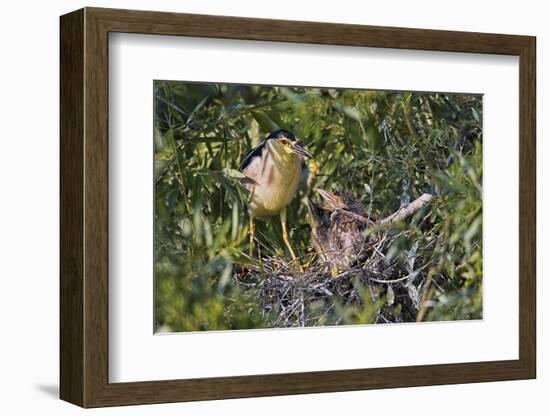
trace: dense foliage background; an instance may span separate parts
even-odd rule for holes
[[[432,320],[476,319],[482,317],[482,96],[472,95],[299,88],[155,81],[154,86],[155,110],[155,246],[156,328],[160,331],[177,331],[254,328],[290,325],[315,325]],[[248,223],[244,196],[237,167],[246,153],[270,132],[279,128],[291,130],[314,156],[320,170],[318,175],[310,177],[310,189],[305,185],[288,208],[288,224],[293,246],[306,265],[313,252],[304,198],[312,188],[347,189],[361,199],[370,214],[383,218],[427,191],[435,196],[434,202],[410,219],[394,227],[380,267],[388,266],[386,278],[394,283],[371,284],[369,277],[348,279],[344,297],[331,290],[324,298],[302,305],[302,320],[281,320],[282,313],[266,299],[261,273],[247,274],[247,270],[264,270],[257,257],[287,260],[277,217],[257,223],[256,236],[263,243],[253,259],[248,257]]]

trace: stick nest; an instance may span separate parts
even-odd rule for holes
[[[233,274],[234,283],[247,291],[252,291],[261,302],[263,312],[271,327],[296,327],[338,325],[356,323],[386,323],[415,321],[422,296],[422,289],[426,279],[424,258],[415,254],[420,251],[416,242],[406,257],[397,256],[390,259],[387,255],[389,247],[402,233],[387,231],[370,238],[369,246],[354,266],[335,275],[330,266],[306,255],[311,264],[301,273],[290,261],[276,257],[265,257],[253,265],[236,267]]]

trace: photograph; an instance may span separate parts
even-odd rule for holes
[[[483,319],[483,136],[483,94],[468,93],[382,90],[317,86],[257,85],[155,79],[153,83],[154,153],[154,316],[154,333],[273,329],[378,324],[396,324]]]

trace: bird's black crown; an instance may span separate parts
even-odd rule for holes
[[[278,139],[285,138],[291,140],[289,141],[295,142],[296,138],[295,134],[287,130],[283,129],[279,129],[270,133],[267,139]]]
[[[250,164],[255,157],[261,157],[262,153],[266,147],[267,140],[274,139],[280,139],[285,138],[291,141],[291,142],[295,142],[296,140],[295,134],[285,129],[280,129],[274,131],[270,133],[268,137],[260,143],[247,154],[240,164],[239,169],[242,171]]]

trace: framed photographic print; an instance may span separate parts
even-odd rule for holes
[[[324,392],[535,378],[536,372],[535,289],[535,47],[534,37],[89,8],[61,16],[61,399],[86,407]]]

